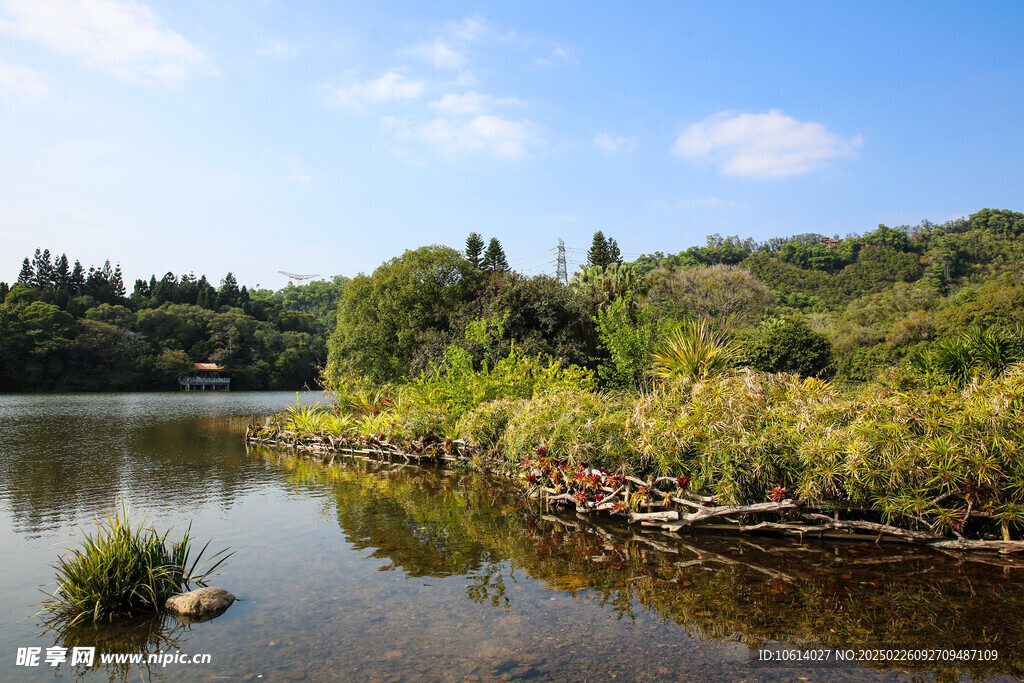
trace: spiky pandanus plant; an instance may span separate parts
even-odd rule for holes
[[[994,377],[1002,374],[1008,367],[1024,359],[1024,332],[1017,330],[994,329],[975,326],[964,331],[958,337],[941,340],[927,352],[913,354],[908,359],[910,366],[919,372],[963,386],[975,376]]]
[[[665,336],[661,343],[651,354],[652,360],[651,374],[658,379],[669,381],[673,380],[690,383],[701,381],[720,374],[732,368],[740,356],[740,349],[723,334],[715,331],[705,320],[696,321],[690,320],[674,326]]]

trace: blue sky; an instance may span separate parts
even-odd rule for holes
[[[616,238],[624,253],[677,252],[716,232],[760,239],[805,232],[862,233],[878,225],[941,221],[986,207],[1024,210],[1024,2],[755,2],[701,3],[667,2],[342,3],[85,0],[0,0],[0,280],[14,281],[22,259],[40,246],[98,266],[105,258],[122,264],[127,279],[192,271],[218,279],[231,269],[242,283],[277,289],[287,282],[277,271],[355,276],[408,249],[433,242],[461,248],[470,230],[501,239],[512,265],[530,273],[545,270],[560,236],[579,262],[596,229]]]

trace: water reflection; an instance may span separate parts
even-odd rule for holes
[[[95,648],[95,653],[117,653],[124,656],[121,661],[72,665],[72,655],[67,654],[67,663],[61,665],[61,675],[72,673],[77,677],[94,674],[101,669],[108,674],[111,680],[135,678],[144,670],[149,678],[160,678],[159,664],[150,664],[149,655],[180,651],[188,627],[167,614],[154,614],[110,623],[91,623],[69,626],[67,619],[52,617],[42,623],[46,630],[40,635],[52,638],[55,647],[62,648],[69,654],[76,648]],[[137,656],[140,663],[129,663],[128,657]]]
[[[138,503],[159,502],[171,498],[186,507],[212,499],[229,505],[233,498],[254,484],[253,472],[239,467],[239,440],[249,417],[285,407],[290,394],[222,394],[218,396],[186,396],[179,394],[130,394],[3,396],[0,409],[0,498],[10,509],[14,531],[36,534],[103,513],[122,492]]]
[[[1022,674],[1024,660],[1024,565],[1020,561],[994,556],[775,538],[691,536],[680,540],[584,516],[555,515],[525,504],[501,482],[483,475],[350,461],[324,466],[302,457],[259,449],[252,453],[287,468],[293,485],[331,491],[332,514],[348,541],[389,562],[386,567],[420,577],[467,575],[466,597],[475,603],[507,611],[515,605],[507,584],[521,571],[553,591],[566,591],[613,614],[616,619],[632,623],[643,610],[706,641],[740,642],[753,649],[768,643],[818,644],[841,649],[913,649],[958,648],[997,649],[998,661],[870,665],[880,670],[913,671],[946,680]]]

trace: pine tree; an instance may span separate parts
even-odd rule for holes
[[[132,299],[136,302],[140,302],[145,299],[148,299],[150,295],[150,290],[148,282],[143,279],[137,279],[134,284]]]
[[[481,235],[475,232],[471,232],[466,240],[465,257],[476,269],[480,269],[482,265],[482,256],[484,248],[484,241]]]
[[[51,256],[48,249],[41,251],[37,248],[33,260],[33,268],[35,272],[34,286],[39,288],[52,287],[53,266],[51,262]]]
[[[605,267],[614,263],[622,263],[621,253],[615,239],[606,238],[603,232],[599,230],[594,233],[592,245],[588,252],[588,265]]]
[[[509,270],[509,267],[506,256],[498,238],[491,238],[481,264],[482,269],[489,271],[495,271],[504,272]]]
[[[614,263],[619,264],[623,263],[620,250],[615,239],[609,238],[607,242],[608,248],[609,264]]]
[[[22,267],[18,278],[17,282],[30,287],[34,287],[35,277],[35,273],[27,256],[23,261]]]
[[[221,286],[218,292],[218,297],[221,304],[225,304],[229,306],[234,307],[238,305],[239,293],[239,289],[237,281],[233,273],[229,272],[221,282]]]
[[[71,283],[70,265],[66,254],[62,254],[60,258],[55,262],[54,273],[55,285],[60,288],[69,287]]]
[[[118,262],[111,279],[111,289],[113,296],[122,301],[126,295],[126,289],[123,282],[123,275],[119,264]]]
[[[85,271],[80,261],[76,260],[70,276],[70,283],[72,291],[75,294],[80,293],[85,283]]]
[[[603,231],[598,230],[594,233],[592,243],[587,255],[589,266],[606,266],[610,261],[609,247]]]

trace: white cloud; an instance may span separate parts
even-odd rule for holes
[[[80,59],[89,66],[103,70],[123,81],[175,87],[195,73],[213,73],[208,59],[199,48],[178,33],[163,26],[160,20],[146,4],[132,0],[3,0],[4,15],[0,20],[0,31],[8,35],[40,42],[60,52]]]
[[[366,105],[389,101],[414,99],[420,95],[424,88],[424,82],[410,80],[396,71],[391,70],[377,78],[344,86],[335,87],[330,94],[329,98],[332,103],[345,108],[360,110]]]
[[[554,66],[564,64],[578,64],[579,62],[576,58],[573,53],[557,44],[554,44],[548,56],[536,58],[533,63],[542,66]]]
[[[610,153],[625,152],[632,151],[635,146],[635,140],[632,136],[628,138],[624,137],[614,137],[607,132],[603,132],[596,135],[594,139],[595,144]]]
[[[438,118],[421,123],[412,123],[391,117],[382,117],[382,124],[394,130],[397,139],[411,139],[436,149],[448,156],[462,156],[479,153],[502,159],[522,158],[528,156],[530,148],[540,140],[536,126],[528,120],[514,121],[493,115],[485,114],[466,120],[450,118]]]
[[[672,149],[673,156],[711,162],[722,175],[775,178],[799,175],[818,169],[830,159],[856,156],[856,151],[863,143],[862,137],[847,138],[831,133],[820,123],[798,121],[777,110],[772,110],[767,113],[755,114],[723,111],[688,127],[677,139]]]
[[[464,93],[452,93],[446,94],[440,99],[429,104],[431,109],[442,114],[460,116],[471,116],[484,114],[492,112],[495,108],[512,107],[523,107],[525,103],[515,98],[498,98],[471,90]]]
[[[303,162],[297,155],[290,155],[287,160],[288,171],[286,177],[287,181],[298,183],[308,183],[312,180],[312,176]]]
[[[475,42],[480,40],[491,31],[490,23],[485,19],[478,15],[460,20],[455,20],[448,22],[447,27],[449,32],[456,37],[462,40],[470,42]]]
[[[438,38],[431,42],[419,43],[403,50],[402,54],[410,54],[430,64],[438,69],[459,69],[467,62],[465,56],[460,52],[456,50],[445,40]]]
[[[284,40],[278,39],[270,39],[261,47],[256,50],[257,54],[263,56],[284,59],[290,59],[295,57],[298,53],[298,47]]]
[[[45,75],[29,68],[13,64],[0,59],[0,91],[13,98],[32,100],[45,98],[51,93],[47,84]]]

